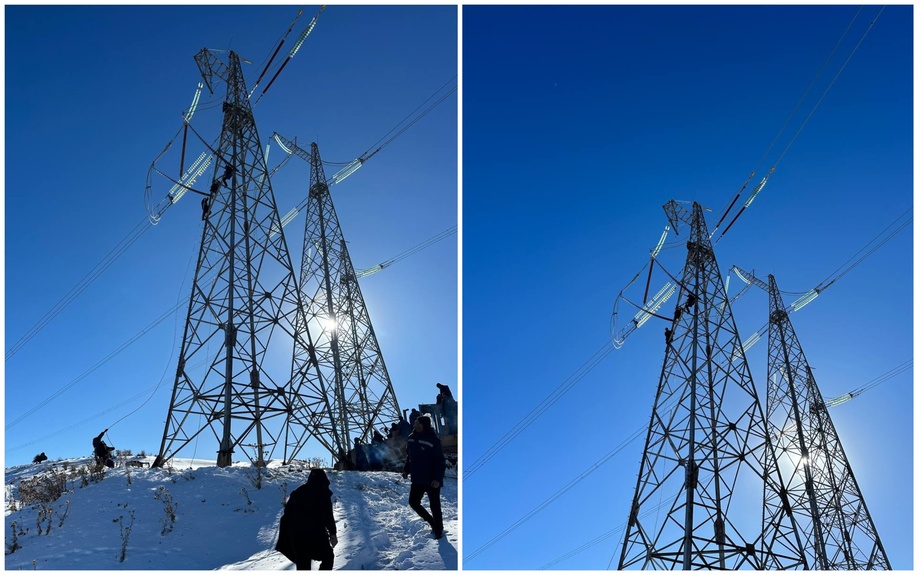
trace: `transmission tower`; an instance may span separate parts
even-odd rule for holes
[[[316,364],[322,377],[316,383],[324,383],[301,394],[306,400],[302,420],[310,425],[310,432],[339,462],[343,461],[355,438],[369,443],[376,425],[388,426],[401,420],[401,413],[365,303],[335,210],[317,144],[312,142],[309,153],[294,142],[275,134],[275,139],[293,153],[309,163],[311,172],[304,238],[300,283],[305,322],[298,325],[298,331],[316,334],[313,352],[295,343],[295,365]]]
[[[194,56],[208,89],[213,93],[212,82],[216,78],[227,83],[227,92],[223,107],[223,120],[212,183],[202,202],[204,225],[173,392],[161,446],[154,465],[159,466],[194,441],[217,439],[217,466],[231,465],[234,451],[241,450],[254,465],[262,465],[282,445],[286,462],[306,438],[289,424],[306,374],[300,369],[292,380],[289,361],[293,341],[306,349],[311,345],[298,339],[306,336],[294,328],[300,310],[296,278],[283,234],[278,233],[280,222],[237,53],[231,52],[226,66],[205,48]]]
[[[769,274],[767,283],[735,267],[736,271],[744,280],[765,290],[770,296],[767,414],[771,436],[776,438],[776,453],[787,480],[785,488],[789,496],[791,507],[804,540],[809,563],[816,570],[845,570],[892,569],[824,402],[788,315],[774,277]]]
[[[665,332],[666,349],[619,563],[619,569],[793,569],[806,567],[803,546],[790,513],[764,417],[720,275],[701,206],[694,202],[691,213],[673,200],[663,207],[675,232],[680,221],[690,226],[687,257],[674,316]]]

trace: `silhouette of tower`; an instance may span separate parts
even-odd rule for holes
[[[789,510],[764,417],[720,275],[701,206],[694,202],[691,213],[672,200],[663,207],[675,232],[680,221],[690,226],[687,257],[673,319],[665,333],[666,349],[618,568],[669,569],[791,569],[804,567],[804,550]]]
[[[354,439],[370,442],[375,426],[388,426],[401,420],[401,413],[365,303],[335,210],[317,144],[313,142],[309,152],[276,133],[273,137],[288,150],[309,163],[311,172],[306,215],[300,284],[305,324],[296,326],[300,332],[316,334],[312,352],[295,343],[295,365],[316,364],[320,377],[309,390],[300,395],[305,398],[304,413],[299,419],[309,425],[311,434],[339,461],[345,459]]]
[[[303,335],[294,329],[299,308],[296,278],[283,234],[272,232],[280,229],[279,218],[237,53],[230,52],[226,66],[205,48],[194,57],[210,93],[215,77],[228,85],[212,183],[202,202],[204,226],[172,396],[161,446],[154,465],[158,466],[200,437],[218,442],[217,464],[222,467],[232,464],[234,451],[241,450],[254,465],[261,465],[281,444],[286,451],[299,449],[289,424],[305,374],[300,370],[295,381],[290,379],[290,353],[292,340],[306,348],[311,344],[297,340]]]
[[[803,538],[810,568],[824,570],[843,570],[892,569],[816,382],[794,330],[774,277],[769,274],[767,283],[735,267],[736,273],[749,283],[760,287],[769,294],[769,336],[767,414],[771,436],[776,438],[775,447],[778,460],[787,482],[785,486],[793,513]]]

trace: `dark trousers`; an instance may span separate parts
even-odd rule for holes
[[[422,518],[431,525],[434,530],[439,533],[443,531],[443,522],[440,498],[440,487],[436,488],[426,485],[412,483],[410,488],[409,499],[409,506]],[[429,503],[431,510],[431,514],[421,505],[422,495],[428,494]]]
[[[334,558],[334,552],[331,546],[327,545],[318,549],[303,549],[297,558],[301,561],[296,562],[296,566],[297,570],[312,570],[311,566],[312,560],[320,561],[319,570],[332,570]],[[303,556],[310,557],[306,559],[302,559]]]
[[[332,570],[333,564],[333,559],[328,559],[330,560],[325,560],[320,563],[319,570]],[[311,560],[308,560],[304,563],[300,563],[296,564],[297,570],[311,570]]]

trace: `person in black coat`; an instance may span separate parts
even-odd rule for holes
[[[275,549],[280,552],[296,565],[297,570],[311,570],[311,560],[321,561],[319,570],[332,570],[334,558],[333,547],[337,544],[336,529],[328,478],[322,469],[312,469],[306,483],[293,491],[286,504],[280,521],[279,536]]]
[[[114,468],[114,461],[111,456],[113,448],[106,445],[102,439],[108,430],[106,429],[94,438],[92,442],[94,450],[94,455],[98,465],[104,465],[111,468]]]
[[[442,446],[438,437],[432,429],[430,418],[424,414],[416,420],[414,430],[407,440],[407,458],[402,475],[406,479],[411,473],[411,483],[409,497],[409,505],[423,519],[431,525],[434,538],[439,540],[443,534],[443,522],[440,498],[440,489],[443,482],[446,464]],[[422,506],[421,499],[424,494],[428,494],[431,514]]]

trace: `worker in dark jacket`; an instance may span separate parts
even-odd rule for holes
[[[435,539],[440,539],[443,534],[443,522],[440,498],[440,489],[442,485],[446,466],[442,446],[438,437],[432,429],[429,416],[423,415],[416,420],[414,430],[407,440],[407,458],[402,475],[406,479],[411,473],[411,482],[409,498],[409,506],[432,527],[432,532]],[[424,494],[428,494],[431,514],[422,506],[421,499]]]
[[[296,565],[297,570],[311,570],[311,560],[321,561],[319,570],[332,570],[334,558],[333,548],[337,543],[336,528],[332,505],[330,483],[323,469],[312,469],[306,483],[293,491],[285,506],[280,522],[279,537],[275,549],[283,554]]]
[[[106,429],[94,438],[92,442],[94,450],[94,456],[98,465],[104,465],[111,468],[114,468],[114,461],[111,456],[113,448],[106,445],[102,438],[109,431]]]

